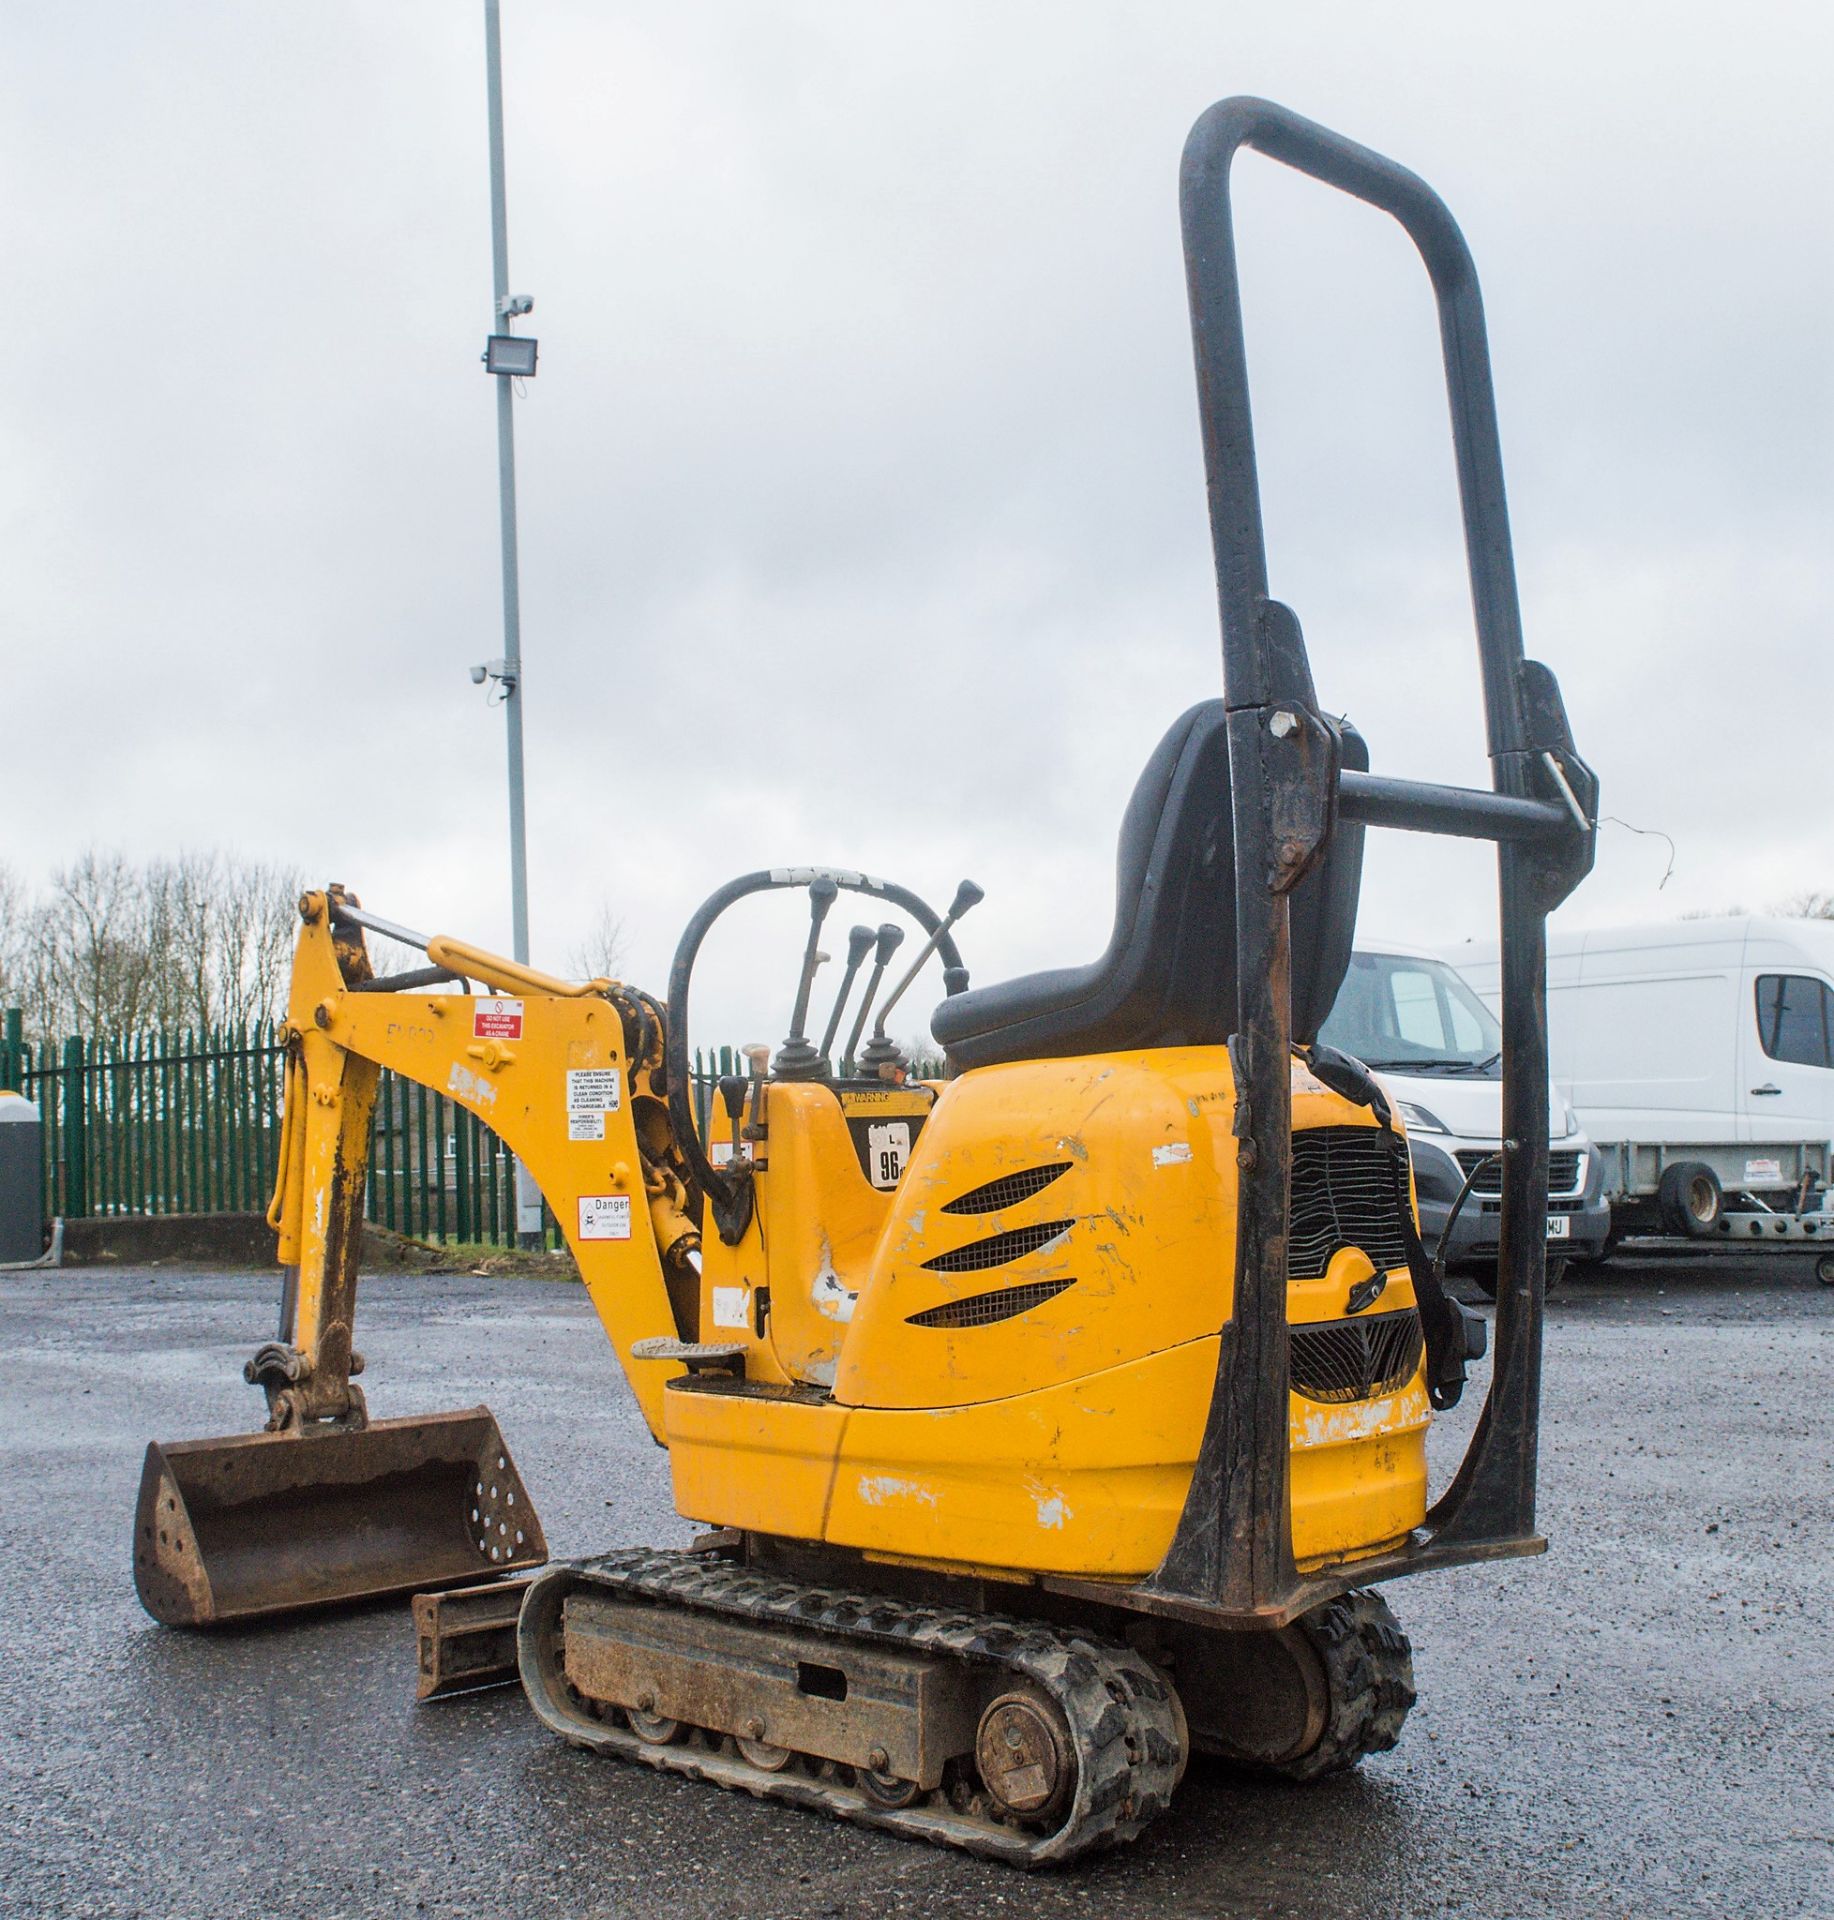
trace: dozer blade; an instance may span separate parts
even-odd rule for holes
[[[148,1446],[136,1512],[135,1581],[143,1606],[164,1624],[192,1626],[253,1619],[303,1608],[476,1582],[512,1570],[541,1566],[548,1556],[541,1527],[494,1418],[480,1407],[414,1419],[385,1420],[361,1429],[302,1434],[261,1434]]]

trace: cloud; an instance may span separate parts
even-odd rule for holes
[[[1486,281],[1530,649],[1556,667],[1609,812],[1675,837],[1676,878],[1656,844],[1610,827],[1572,916],[1634,918],[1834,882],[1826,772],[1832,446],[1824,10],[1619,7],[1087,6],[623,9],[505,0],[512,280],[535,295],[543,368],[517,407],[536,957],[565,955],[607,897],[630,931],[632,975],[660,989],[679,925],[729,873],[794,859],[858,863],[944,899],[965,871],[990,889],[964,937],[979,978],[1090,957],[1106,938],[1115,830],[1134,776],[1166,723],[1217,686],[1217,648],[1176,218],[1176,151],[1195,113],[1224,92],[1267,92],[1417,166],[1459,213]],[[91,841],[146,854],[219,843],[347,880],[391,916],[507,941],[501,727],[463,671],[499,650],[493,410],[478,354],[489,296],[479,9],[438,4],[135,8],[96,1],[16,21],[0,86],[7,253],[24,317],[0,425],[12,808],[0,856],[39,874]],[[1322,696],[1355,716],[1389,772],[1486,779],[1436,342],[1419,267],[1387,223],[1260,162],[1243,162],[1240,217],[1274,588],[1305,621]],[[1385,836],[1371,854],[1365,919],[1424,941],[1486,931],[1494,910],[1482,851]],[[792,990],[798,907],[714,950],[695,1014],[708,1039],[776,1037]]]

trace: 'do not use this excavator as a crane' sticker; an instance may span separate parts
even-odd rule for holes
[[[467,1678],[460,1594],[546,1724],[577,1746],[1022,1865],[1054,1863],[1133,1837],[1170,1801],[1192,1750],[1306,1780],[1394,1744],[1414,1695],[1409,1644],[1377,1588],[1401,1576],[1544,1550],[1534,1520],[1548,1141],[1543,922],[1591,867],[1598,786],[1574,747],[1553,673],[1523,652],[1481,296],[1466,243],[1440,199],[1404,168],[1267,102],[1232,98],[1201,116],[1184,151],[1183,221],[1224,653],[1223,693],[1185,710],[1148,761],[1121,824],[1113,940],[1095,963],[970,989],[955,930],[980,893],[966,882],[942,914],[906,888],[843,868],[751,872],[716,891],[683,934],[663,1000],[607,979],[576,983],[378,918],[337,885],[305,894],[289,996],[283,1159],[273,1213],[284,1276],[280,1334],[247,1364],[270,1409],[264,1434],[148,1447],[133,1545],[138,1592],[160,1621],[201,1626],[374,1594],[416,1592],[453,1605],[425,1692]],[[1438,303],[1494,785],[1444,787],[1374,775],[1363,739],[1320,706],[1296,615],[1268,593],[1229,195],[1231,166],[1246,146],[1390,214],[1417,245]],[[676,1509],[708,1530],[685,1551],[631,1547],[551,1567],[535,1508],[488,1410],[369,1420],[354,1346],[357,1260],[375,1091],[384,1066],[475,1113],[537,1178],[651,1433],[667,1450]],[[1484,1347],[1485,1324],[1449,1297],[1418,1236],[1404,1135],[1377,1079],[1316,1039],[1349,961],[1365,829],[1376,825],[1496,843],[1503,955],[1504,1107],[1500,1276],[1488,1392],[1461,1465],[1429,1503],[1425,1434]],[[804,888],[811,914],[788,1040],[697,1102],[687,1028],[695,957],[715,919],[750,894]],[[933,957],[946,992],[931,1021],[948,1076],[917,1080],[886,1033],[890,1008]],[[865,906],[824,1032],[810,1013],[825,918],[843,893]],[[424,949],[425,967],[376,978],[366,932]]]

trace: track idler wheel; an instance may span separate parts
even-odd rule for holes
[[[983,1786],[1002,1814],[1044,1827],[1071,1796],[1076,1776],[1076,1762],[1068,1729],[1055,1705],[1040,1694],[1008,1692],[991,1702],[982,1716],[977,1733],[975,1759]]]

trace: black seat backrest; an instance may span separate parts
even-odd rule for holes
[[[932,1017],[932,1032],[958,1069],[1026,1059],[1067,1057],[1166,1046],[1220,1044],[1234,1030],[1236,1015],[1235,869],[1225,712],[1221,699],[1190,708],[1170,729],[1147,763],[1123,817],[1118,851],[1115,925],[1106,953],[1091,965],[1028,975],[944,1000]],[[1349,962],[1360,882],[1363,829],[1341,820],[1323,858],[1292,895],[1292,1011],[1294,1041],[1309,1044],[1327,1015]],[[1344,727],[1344,765],[1366,771],[1368,754],[1359,734]]]

